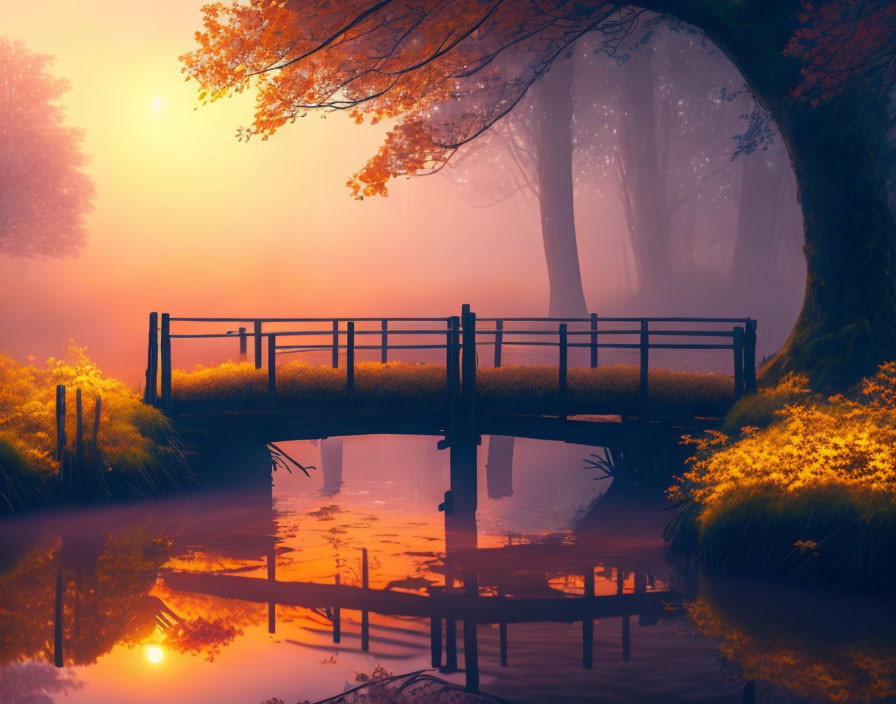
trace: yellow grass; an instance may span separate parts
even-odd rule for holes
[[[357,398],[390,399],[438,399],[445,396],[445,369],[442,365],[393,362],[386,364],[363,362],[356,365],[355,390]],[[177,370],[173,371],[172,386],[175,399],[186,401],[260,398],[268,394],[267,370],[256,370],[252,364],[228,362],[217,366],[199,367],[189,372]],[[696,406],[723,409],[732,402],[733,384],[729,375],[651,370],[648,384],[650,403],[659,407]],[[477,373],[477,393],[482,401],[532,401],[557,399],[558,389],[558,368],[549,366],[511,366],[496,368],[478,368]],[[639,369],[635,366],[616,365],[589,369],[572,368],[568,373],[568,397],[571,404],[581,406],[596,403],[606,406],[632,407],[637,404],[639,396]],[[276,390],[279,399],[330,399],[345,396],[346,370],[294,362],[277,367]]]

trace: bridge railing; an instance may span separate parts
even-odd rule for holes
[[[651,350],[731,350],[735,399],[756,389],[756,321],[750,318],[646,317],[602,317],[595,314],[578,318],[538,317],[478,317],[465,305],[460,316],[443,317],[229,318],[173,317],[167,314],[150,313],[148,363],[146,375],[145,401],[171,411],[172,340],[238,340],[240,359],[246,360],[251,337],[255,369],[267,367],[269,397],[277,397],[277,355],[329,352],[331,367],[346,366],[346,392],[350,402],[354,400],[357,352],[379,352],[379,362],[386,364],[392,351],[444,352],[449,413],[454,405],[475,403],[462,397],[462,388],[474,389],[479,347],[491,348],[493,366],[502,367],[506,347],[541,350],[541,364],[548,349],[556,349],[557,391],[560,409],[566,404],[570,350],[587,350],[588,366],[598,368],[602,349],[635,350],[639,352],[639,405],[643,412],[647,407]],[[216,332],[172,332],[172,324],[236,327]]]

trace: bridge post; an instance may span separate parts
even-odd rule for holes
[[[568,359],[568,327],[566,323],[559,324],[559,353],[558,376],[558,415],[561,421],[566,419],[567,395]]]
[[[648,405],[648,385],[649,363],[649,328],[647,319],[641,319],[640,324],[640,373],[639,396],[639,420],[642,424],[647,421]]]
[[[155,405],[158,397],[157,385],[159,349],[158,344],[158,313],[153,312],[149,314],[148,349],[148,356],[146,374],[146,379],[144,397],[144,403],[151,405]]]
[[[355,389],[355,330],[353,321],[348,321],[347,326],[346,349],[346,390],[350,409],[354,407]]]
[[[598,316],[595,312],[590,315],[590,327],[591,331],[590,338],[590,365],[592,369],[597,368],[598,364]]]
[[[744,328],[737,326],[732,330],[733,350],[734,376],[734,396],[736,401],[742,397],[744,389]]]
[[[262,369],[262,321],[255,320],[253,328],[254,330],[254,353],[255,369]]]
[[[500,368],[502,363],[503,326],[503,320],[496,320],[496,328],[494,344],[494,368]]]
[[[161,327],[161,390],[162,410],[166,413],[170,413],[173,407],[172,390],[172,368],[171,349],[170,326],[170,317],[168,313],[163,313]]]
[[[747,318],[744,340],[744,357],[745,389],[747,393],[757,393],[756,365],[756,347],[757,337],[756,333],[757,321],[753,319]]]
[[[276,582],[276,539],[272,536],[270,544],[266,557],[267,579],[270,583]],[[276,602],[272,601],[268,603],[268,633],[273,635],[276,631]]]
[[[332,322],[332,359],[331,363],[333,369],[338,368],[339,364],[339,321],[334,319]]]
[[[384,318],[381,322],[381,363],[386,364],[388,360],[388,320]]]
[[[246,327],[239,327],[238,331],[239,339],[239,361],[246,361],[247,357],[247,340]]]
[[[466,690],[472,692],[478,691],[479,685],[478,640],[476,617],[467,614],[463,621],[465,685]],[[469,600],[479,598],[479,583],[476,565],[468,562],[463,571],[465,598]]]
[[[276,395],[276,352],[277,346],[275,334],[267,334],[267,346],[268,358],[267,362],[268,368],[268,393],[270,398],[274,399]]]

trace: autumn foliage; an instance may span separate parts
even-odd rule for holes
[[[92,207],[94,192],[92,180],[83,170],[87,159],[81,149],[83,131],[64,125],[64,112],[58,101],[69,88],[67,81],[52,76],[48,70],[53,60],[51,56],[31,53],[21,44],[0,37],[0,253],[29,257],[59,257],[78,253],[86,241],[85,216]]]

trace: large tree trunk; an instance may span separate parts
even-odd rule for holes
[[[771,380],[791,371],[807,374],[818,389],[843,389],[874,370],[880,363],[896,358],[896,223],[887,203],[886,174],[879,160],[886,121],[885,104],[862,100],[861,96],[849,92],[835,101],[812,107],[785,107],[773,112],[789,150],[797,180],[804,219],[808,276],[803,308],[787,344],[763,371]]]
[[[583,291],[577,246],[574,216],[572,162],[573,143],[572,136],[573,99],[572,84],[574,63],[571,57],[554,61],[549,73],[533,85],[534,107],[535,158],[543,240],[550,288],[549,317],[586,317],[588,312]]]

